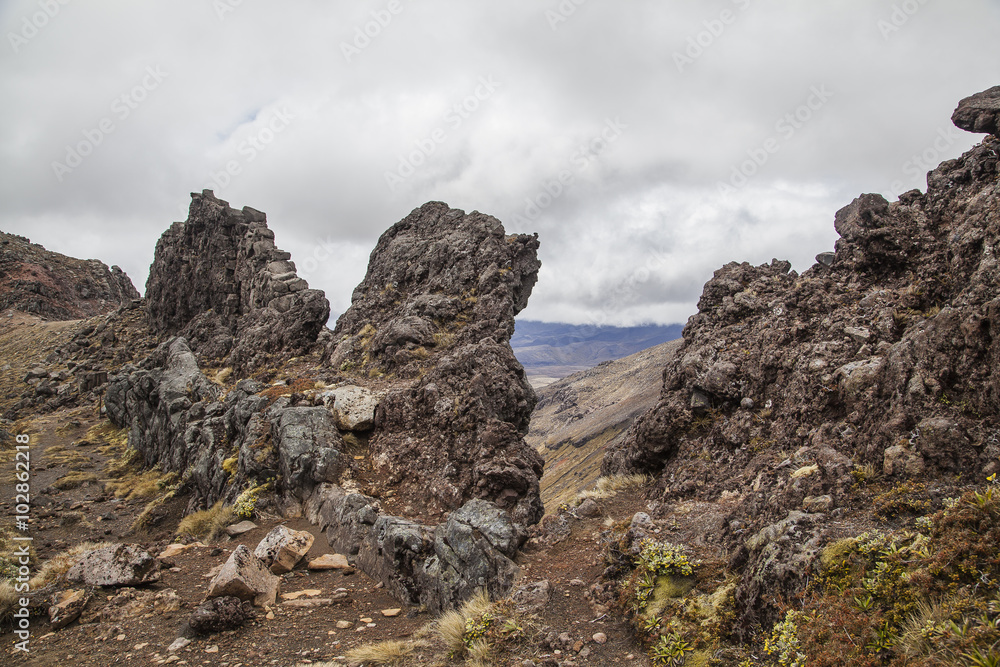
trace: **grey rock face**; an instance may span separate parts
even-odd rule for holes
[[[1000,137],[1000,86],[996,86],[987,90],[964,99],[959,104],[952,117],[952,121],[958,127],[964,130],[975,133],[986,133]]]
[[[510,520],[509,515],[494,504],[481,500],[473,500],[450,515],[447,521],[435,527],[406,519],[381,513],[378,501],[360,494],[346,492],[338,486],[327,484],[318,487],[305,505],[307,518],[325,530],[331,546],[338,551],[356,556],[357,566],[370,576],[384,583],[389,593],[410,604],[423,604],[435,611],[454,608],[478,589],[484,588],[494,597],[508,594],[519,569],[512,559],[524,538],[523,529]]]
[[[113,587],[136,586],[155,582],[160,579],[159,564],[156,559],[137,545],[120,544],[98,548],[86,554],[70,568],[66,576],[69,581],[83,583],[90,586],[100,586]]]
[[[229,363],[240,370],[258,367],[271,355],[302,353],[314,344],[329,315],[329,304],[322,291],[305,288],[305,281],[297,277],[290,255],[276,247],[264,214],[248,207],[236,211],[207,191],[193,195],[188,220],[173,224],[158,241],[146,288],[148,311],[154,330],[162,334],[181,334],[188,338],[197,352],[204,357],[229,357]]]
[[[508,343],[514,329],[514,316],[526,305],[539,268],[536,236],[506,234],[499,220],[477,212],[467,214],[437,201],[422,206],[384,233],[373,252],[366,277],[353,294],[351,307],[338,321],[329,353],[330,365],[345,372],[367,375],[390,372],[403,379],[381,397],[369,445],[377,474],[405,500],[439,514],[456,509],[472,498],[488,499],[508,511],[516,523],[533,524],[543,515],[538,484],[543,459],[523,441],[536,398]]]

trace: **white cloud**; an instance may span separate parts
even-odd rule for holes
[[[921,185],[913,156],[955,157],[979,139],[967,133],[934,147],[958,99],[997,84],[995,68],[1000,46],[994,37],[1000,13],[996,1],[926,2],[895,31],[882,35],[898,2],[859,0],[823,5],[780,0],[718,0],[706,3],[586,2],[553,30],[545,11],[558,9],[557,1],[515,0],[499,5],[398,0],[400,10],[385,21],[388,0],[331,5],[310,0],[266,3],[241,2],[220,19],[212,0],[181,0],[171,3],[68,2],[28,39],[25,25],[41,10],[39,0],[13,0],[0,6],[0,87],[5,103],[0,111],[0,226],[67,254],[95,256],[125,268],[141,290],[157,235],[186,212],[188,193],[214,182],[219,197],[266,211],[278,240],[308,272],[311,284],[327,290],[335,312],[345,308],[379,234],[415,207],[431,199],[497,215],[512,232],[539,232],[544,267],[526,316],[578,322],[680,322],[692,313],[703,283],[725,262],[789,258],[800,270],[833,244],[832,214],[860,193]],[[744,188],[721,199],[716,188],[772,137],[781,142]],[[61,182],[52,168],[107,120],[115,127]],[[776,123],[808,102],[814,86],[826,86],[833,95],[789,136]],[[167,73],[123,118],[117,102],[143,84],[151,67]],[[416,152],[420,164],[393,192],[385,180]],[[689,38],[708,45],[681,73],[673,56],[689,47]],[[376,35],[347,62],[341,43],[354,41],[358,27]],[[594,142],[615,118],[628,127],[604,146]],[[314,251],[325,244],[337,248],[334,259],[318,262]],[[573,179],[552,198],[553,184],[565,170]],[[548,203],[529,218],[528,200]],[[240,173],[215,179],[233,161]],[[277,132],[272,124],[280,113],[291,117]],[[734,18],[720,31],[718,22],[728,9]],[[483,79],[499,83],[484,95]]]

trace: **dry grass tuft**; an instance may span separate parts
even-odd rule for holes
[[[230,524],[234,516],[233,507],[224,507],[222,499],[210,508],[190,514],[181,521],[176,532],[178,535],[185,534],[195,538],[210,541],[216,537],[224,528]]]
[[[10,581],[4,580],[0,582],[0,623],[5,623],[10,617],[18,606],[20,595],[15,589],[13,585]]]
[[[56,582],[84,555],[93,550],[111,544],[107,542],[98,543],[84,542],[54,556],[41,565],[38,571],[29,583],[32,590],[40,588]]]
[[[166,473],[153,469],[140,474],[126,474],[117,479],[107,480],[106,485],[106,490],[114,494],[117,498],[134,499],[151,498],[157,496],[177,482],[180,477],[175,473]]]
[[[414,643],[396,640],[390,640],[375,644],[358,647],[349,651],[345,656],[350,660],[360,662],[366,665],[401,665],[408,664],[410,659],[414,657],[417,647]]]
[[[152,525],[150,521],[156,509],[176,496],[177,487],[173,487],[168,489],[166,493],[164,493],[148,503],[141,514],[135,519],[130,528],[133,533],[147,529]]]
[[[581,492],[578,496],[581,500],[590,499],[598,500],[610,498],[624,491],[637,489],[649,484],[651,480],[650,476],[639,474],[631,475],[614,475],[599,478],[594,489]]]
[[[87,484],[95,484],[99,481],[96,474],[77,471],[73,471],[57,479],[52,485],[55,488],[61,490],[68,490],[75,489]]]

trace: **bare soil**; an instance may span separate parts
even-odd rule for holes
[[[15,638],[9,625],[0,627],[0,665],[75,665],[84,666],[173,664],[182,665],[296,665],[340,659],[350,649],[364,643],[408,638],[434,618],[424,610],[403,606],[360,570],[312,572],[302,566],[282,578],[280,594],[317,589],[321,593],[301,598],[327,598],[341,587],[350,593],[347,603],[299,609],[279,602],[271,609],[259,609],[258,618],[240,629],[196,638],[187,628],[188,615],[205,597],[212,569],[222,564],[240,543],[253,549],[269,530],[281,522],[295,529],[312,531],[317,538],[307,559],[331,552],[324,537],[304,519],[256,518],[257,528],[237,538],[224,537],[206,546],[197,546],[163,560],[161,581],[141,589],[94,589],[81,619],[55,632],[46,617],[33,617],[29,655],[12,652]],[[130,529],[150,499],[121,500],[104,490],[109,450],[84,438],[90,428],[102,422],[95,407],[62,410],[16,425],[32,434],[32,531],[37,558],[35,567],[58,553],[83,542],[122,542],[139,544],[156,556],[171,542],[188,500],[184,496],[169,500],[157,525],[137,534]],[[552,632],[570,634],[574,646],[560,651],[533,645],[510,663],[518,665],[527,657],[548,665],[649,665],[648,660],[616,613],[597,614],[585,595],[605,569],[604,550],[598,538],[608,518],[619,523],[641,508],[636,498],[626,497],[601,502],[602,516],[571,521],[570,535],[550,548],[533,543],[519,557],[524,583],[547,579],[552,587],[552,598],[532,625],[536,640]],[[14,523],[10,476],[12,452],[3,452],[3,495],[0,500],[4,529]],[[52,485],[70,472],[93,472],[97,480],[62,492]],[[193,642],[173,654],[167,649],[178,637],[193,636]],[[403,607],[398,617],[383,617],[381,610]],[[604,633],[608,640],[602,645],[592,640],[595,633]],[[350,628],[337,629],[338,621],[349,621]],[[164,605],[176,594],[178,603]]]

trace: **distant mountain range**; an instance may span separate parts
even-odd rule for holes
[[[632,327],[595,326],[517,320],[515,332],[510,342],[516,356],[526,370],[534,385],[538,387],[576,372],[591,368],[602,362],[619,359],[662,343],[680,338],[683,328],[682,324],[666,325],[647,325]]]

